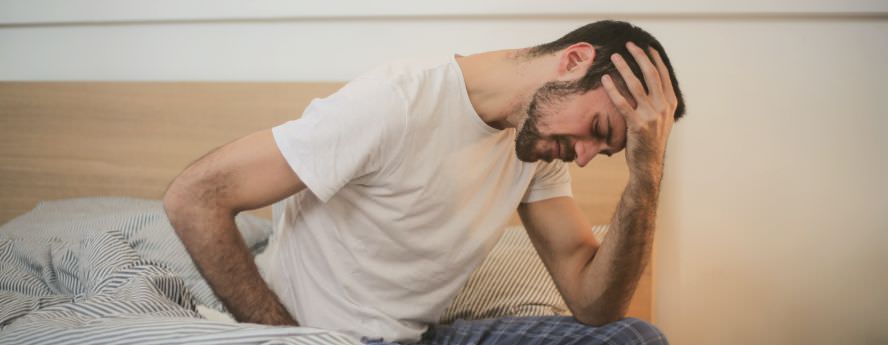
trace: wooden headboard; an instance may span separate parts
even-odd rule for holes
[[[186,166],[213,148],[255,131],[297,118],[313,98],[326,96],[341,87],[342,83],[171,83],[149,82],[122,83],[66,82],[2,82],[0,89],[0,224],[33,208],[38,201],[83,196],[125,196],[160,199],[167,185]],[[628,177],[623,156],[617,155],[611,158],[598,157],[584,169],[572,168],[574,195],[592,224],[608,223]],[[650,269],[641,281],[630,311],[630,315],[650,320]],[[270,209],[251,211],[259,216],[270,217]],[[519,223],[518,217],[513,217],[512,223]]]

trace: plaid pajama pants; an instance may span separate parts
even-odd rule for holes
[[[467,321],[459,320],[450,325],[433,325],[423,336],[419,344],[428,345],[519,345],[525,344],[554,345],[665,345],[669,343],[663,334],[653,325],[645,321],[633,318],[628,318],[598,327],[587,326],[578,322],[572,317],[549,316],[551,317],[515,317]],[[365,340],[367,345],[396,345],[393,343]]]

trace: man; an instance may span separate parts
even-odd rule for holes
[[[584,26],[555,41],[537,47],[449,57],[438,61],[391,64],[360,76],[328,98],[313,101],[300,119],[252,134],[224,146],[192,164],[172,183],[163,200],[172,224],[207,281],[238,321],[275,325],[300,325],[342,331],[368,342],[479,343],[666,343],[655,327],[635,319],[622,319],[650,253],[666,142],[674,120],[683,115],[684,106],[675,76],[661,45],[650,34],[625,22],[603,21]],[[516,208],[533,242],[575,318],[514,318],[456,323],[450,326],[432,325],[499,237],[503,226]],[[597,153],[611,155],[625,149],[630,177],[605,240],[599,245],[570,193],[566,161],[585,166]],[[236,213],[264,206],[286,198],[285,212],[270,246],[272,272],[264,282],[234,224]]]

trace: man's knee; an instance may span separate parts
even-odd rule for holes
[[[668,345],[668,342],[664,334],[654,325],[646,321],[635,318],[626,318],[601,327],[610,328],[613,333],[612,339],[614,343],[630,345]]]

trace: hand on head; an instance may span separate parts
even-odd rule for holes
[[[662,164],[662,160],[669,134],[674,122],[674,114],[679,103],[673,89],[668,70],[656,49],[650,48],[651,61],[641,48],[631,42],[627,42],[627,49],[641,68],[648,91],[646,92],[641,82],[632,72],[626,61],[618,54],[614,54],[610,57],[623,79],[636,103],[635,107],[620,93],[610,76],[604,75],[601,81],[609,97],[620,114],[624,117],[627,127],[627,141],[626,145],[627,159],[630,169],[652,163]]]

